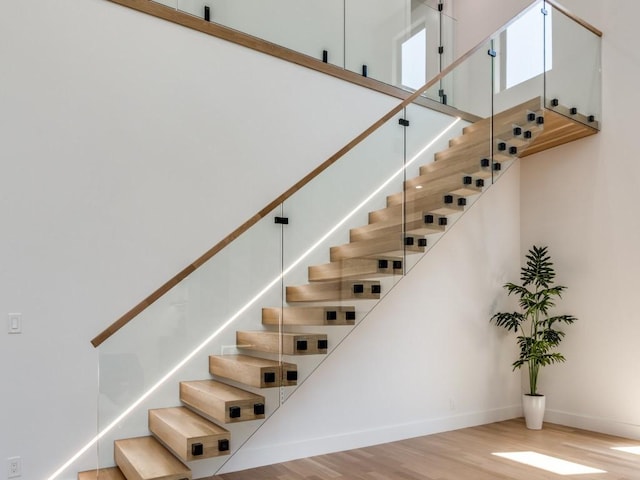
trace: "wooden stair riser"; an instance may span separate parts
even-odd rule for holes
[[[304,302],[338,301],[343,300],[370,299],[376,299],[380,298],[381,286],[378,281],[350,280],[345,281],[321,282],[315,282],[310,284],[298,286],[286,286],[286,299],[287,303]]]
[[[197,413],[214,422],[231,423],[246,421],[265,418],[265,400],[263,396],[254,394],[213,380],[203,380],[205,381],[180,382],[180,399],[184,404]]]
[[[486,141],[478,144],[464,145],[457,147],[453,147],[441,152],[436,153],[434,157],[436,163],[444,161],[452,162],[456,163],[469,158],[475,159],[490,158],[492,151],[489,139]],[[499,147],[499,141],[495,140],[493,143],[493,157],[494,161],[509,161],[517,158],[519,151],[514,145],[505,144],[504,149]],[[487,174],[490,173],[483,170],[472,172],[472,175],[487,179]]]
[[[534,142],[525,149],[520,155],[522,157],[537,153],[581,138],[595,134],[598,130],[593,127],[577,122],[566,116],[558,113],[552,110],[545,109],[544,122],[544,129],[536,138]]]
[[[424,253],[426,245],[426,240],[423,236],[396,234],[392,234],[358,242],[354,242],[330,248],[330,261],[334,262],[345,259],[354,258],[388,256],[402,256],[407,253]]]
[[[494,115],[493,118],[489,117],[478,121],[463,128],[463,134],[471,134],[478,130],[489,129],[492,121],[494,125],[499,125],[523,122],[527,121],[526,114],[528,113],[541,111],[542,107],[541,97],[536,97],[527,101],[505,110]],[[524,121],[523,119],[523,112],[524,113]]]
[[[436,214],[444,216],[461,212],[464,210],[464,205],[460,205],[456,203],[445,205],[445,196],[436,196],[421,198],[408,202],[403,205],[396,205],[375,211],[369,213],[369,224],[381,222],[401,223],[404,215],[413,221],[421,218],[427,214]],[[445,206],[447,207],[444,214],[442,210]]]
[[[405,189],[405,192],[401,192],[387,196],[387,206],[397,205],[416,200],[417,199],[434,195],[444,195],[448,193],[454,194],[471,196],[482,192],[482,187],[475,186],[478,179],[476,179],[469,175],[448,177],[437,180],[416,185]]]
[[[210,422],[184,407],[169,408],[149,410],[148,420],[149,424],[149,429],[158,440],[177,457],[186,462],[229,454],[231,437],[230,432],[223,428]]]
[[[303,355],[326,354],[328,347],[327,334],[303,334],[283,332],[283,333],[267,331],[236,331],[236,341],[239,348],[256,351],[271,353],[281,353],[285,355]]]
[[[118,467],[110,467],[106,468],[102,468],[98,470],[93,470],[81,472],[78,473],[77,480],[126,480],[126,479]]]
[[[298,376],[297,367],[295,364],[287,363],[281,363],[276,361],[243,355],[221,355],[221,356],[209,356],[209,370],[212,375],[232,380],[247,385],[259,388],[267,388],[296,385]]]
[[[191,480],[192,476],[189,468],[181,462],[165,448],[154,437],[140,437],[114,441],[114,458],[117,465],[127,480]]]
[[[543,129],[543,124],[538,123],[537,119],[545,114],[540,109],[536,112],[520,110],[510,118],[499,124],[494,122],[493,137],[502,139],[506,141],[511,140],[515,141],[520,138],[527,140],[531,140],[524,132],[528,132],[532,138]],[[484,141],[489,137],[490,133],[488,125],[486,128],[478,129],[464,133],[458,137],[449,140],[449,146],[452,147]],[[529,114],[533,114],[533,119],[529,119]]]
[[[547,101],[546,108],[549,110],[574,120],[595,129],[599,129],[599,123],[594,116],[591,120],[591,116],[585,114],[578,111],[573,112],[570,107],[562,105],[553,105],[553,100]]]
[[[346,307],[337,306],[333,307],[294,307],[274,308],[262,308],[262,325],[278,326],[282,323],[285,326],[294,326],[292,325],[308,326],[355,325],[356,316],[355,307]],[[310,270],[316,268],[309,266]]]
[[[483,166],[483,158],[487,158],[488,154],[484,157],[480,156],[460,159],[453,161],[449,161],[433,162],[422,165],[419,169],[419,176],[409,179],[405,183],[405,188],[409,189],[421,184],[425,184],[439,179],[457,175],[467,175],[481,179],[485,179],[491,176],[491,170],[490,166]]]
[[[436,234],[444,232],[448,221],[446,216],[432,213],[422,214],[414,214],[406,216],[405,222],[395,221],[376,222],[350,231],[350,238],[352,242],[364,241],[383,236],[403,234],[403,233],[422,236]]]

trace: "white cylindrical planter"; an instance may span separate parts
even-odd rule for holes
[[[523,407],[526,424],[528,429],[538,430],[542,429],[543,420],[545,409],[545,395],[529,395],[525,394],[523,397]]]

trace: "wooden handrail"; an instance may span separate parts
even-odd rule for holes
[[[424,99],[421,95],[444,78],[478,51],[486,47],[489,41],[508,27],[514,20],[510,20],[497,31],[486,38],[447,67],[422,87],[413,93],[404,92],[404,100],[346,145],[254,215],[193,262],[186,267],[91,340],[92,345],[97,348],[120,329],[160,298],[171,289],[263,218],[280,204],[289,198],[343,156],[363,141],[376,130],[411,103],[417,103],[450,115],[473,121],[480,119],[465,112]],[[227,28],[185,14],[148,0],[108,0],[116,3],[219,37],[289,61],[350,81],[352,76],[358,77],[357,84],[397,97],[391,90],[384,91],[377,86],[379,82],[322,62],[313,58]],[[538,1],[534,0],[525,10]],[[392,89],[396,87],[385,86]]]
[[[546,0],[546,4],[547,3],[557,10],[562,13],[569,18],[579,24],[599,37],[603,37],[603,32],[574,14],[564,7],[560,5],[553,0]]]

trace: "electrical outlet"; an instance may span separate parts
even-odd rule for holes
[[[21,476],[22,468],[21,457],[10,457],[7,459],[8,471],[8,478],[16,478]]]

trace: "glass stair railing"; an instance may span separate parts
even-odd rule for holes
[[[96,438],[98,478],[201,478],[215,474],[348,336],[355,332],[370,312],[471,207],[515,159],[598,132],[600,124],[600,38],[595,29],[590,30],[550,2],[536,2],[517,18],[533,17],[527,35],[539,35],[540,69],[525,80],[506,88],[502,82],[513,63],[504,54],[519,49],[512,31],[521,20],[513,22],[468,53],[380,120],[318,170],[311,180],[294,188],[250,226],[165,293],[149,299],[149,305],[119,330],[107,329],[99,347],[99,432]],[[421,94],[444,83],[451,86],[448,102],[459,111],[459,116],[451,116],[413,103]],[[72,471],[73,464],[65,464],[50,480]],[[96,478],[96,469],[79,474],[82,479]],[[534,59],[534,51],[521,52]],[[553,59],[553,69],[543,69]]]
[[[453,59],[453,42],[455,21],[448,13],[451,7],[438,0],[327,0],[301,2],[294,0],[110,0],[121,4],[143,9],[149,13],[206,31],[209,23],[229,29],[224,38],[234,41],[237,31],[261,40],[272,46],[276,45],[351,72],[409,91],[414,91],[441,72]],[[430,99],[440,102],[447,99],[442,85],[427,92]],[[274,54],[275,50],[266,46],[266,51]]]

